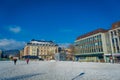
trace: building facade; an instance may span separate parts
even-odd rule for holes
[[[58,53],[58,45],[51,41],[35,40],[32,40],[28,43],[27,43],[24,49],[24,56],[28,56],[26,55],[33,56],[38,56],[40,58],[48,60],[49,59],[53,59],[54,58],[54,54]]]
[[[20,58],[21,60],[23,55],[24,57],[24,49],[21,49],[20,52]]]
[[[98,30],[95,30],[84,35],[78,37],[75,42],[75,47],[77,51],[75,55],[74,53],[75,59],[76,60],[83,61],[87,61],[104,62],[105,58],[104,54],[108,54],[108,50],[110,50],[106,47],[108,47],[109,38],[107,37],[109,37],[108,30],[100,29],[96,29]]]
[[[113,24],[112,25],[111,29],[108,30],[100,29],[90,32],[84,35],[78,37],[75,42],[75,46],[77,51],[74,55],[76,60],[85,61],[97,61],[112,62],[110,61],[115,62],[120,62],[120,22],[117,22]]]
[[[116,62],[120,61],[120,22],[115,22],[117,23],[114,23],[109,31],[110,38],[111,52],[111,59],[112,57],[115,62]]]
[[[66,60],[69,61],[73,61],[74,59],[73,50],[71,48],[67,48],[65,49],[66,55]],[[73,46],[74,48],[74,45]]]

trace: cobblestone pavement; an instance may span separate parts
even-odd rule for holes
[[[12,61],[0,61],[0,80],[120,80],[120,64],[101,63],[94,63],[80,62],[64,61],[30,61],[29,65],[28,63],[27,65],[25,61],[18,61],[16,65],[14,65]]]

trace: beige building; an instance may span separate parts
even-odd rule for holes
[[[74,59],[74,56],[73,52],[71,48],[67,48],[65,49],[66,55],[66,60],[71,61],[75,60]]]
[[[100,29],[96,29],[98,30],[95,30],[86,34],[82,35],[77,38],[75,42],[75,46],[77,51],[75,54],[75,59],[81,61],[93,61],[104,62],[106,60],[104,54],[108,54],[109,52],[109,48],[107,47],[111,46],[109,44],[110,40],[109,42],[109,37],[108,30]]]
[[[22,50],[24,49],[20,50],[20,58],[21,60],[23,55],[24,57],[24,50]]]
[[[38,56],[39,58],[46,59],[53,59],[54,58],[54,54],[58,53],[58,45],[51,41],[35,40],[32,40],[28,43],[27,43],[24,49],[24,56],[28,55],[33,56]]]

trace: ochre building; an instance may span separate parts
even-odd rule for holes
[[[54,59],[54,56],[57,52],[58,54],[58,45],[53,42],[54,41],[50,41],[36,40],[32,40],[28,43],[27,43],[24,49],[24,56],[30,55],[31,56],[38,56],[40,58],[48,60],[53,59]]]

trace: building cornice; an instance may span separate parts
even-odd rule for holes
[[[75,40],[78,40],[89,36],[99,33],[104,33],[109,31],[101,28],[96,30],[95,30],[85,34],[80,36]]]

